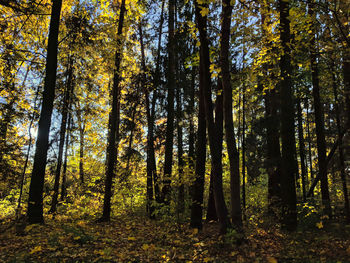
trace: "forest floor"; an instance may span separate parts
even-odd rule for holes
[[[71,221],[67,216],[58,216],[54,219],[47,217],[44,225],[14,225],[5,231],[6,224],[0,225],[0,258],[0,262],[267,262],[271,263],[282,262],[350,262],[350,227],[340,224],[333,223],[328,226],[319,225],[311,230],[305,231],[300,230],[291,234],[281,232],[275,224],[261,221],[250,225],[245,230],[245,237],[242,243],[237,245],[237,234],[231,232],[224,236],[219,236],[216,223],[205,223],[203,231],[199,232],[189,228],[188,224],[169,223],[162,221],[150,220],[144,217],[135,215],[126,215],[113,218],[110,223],[96,223],[92,220]]]

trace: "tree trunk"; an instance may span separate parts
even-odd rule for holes
[[[182,124],[183,120],[182,115],[182,109],[181,90],[180,85],[177,85],[176,100],[177,107],[177,111],[176,116],[177,114],[177,136],[178,158],[178,175],[179,179],[178,198],[178,213],[183,213],[184,211],[184,201],[185,203],[184,196],[184,186],[183,169],[184,165],[183,158],[183,135]]]
[[[278,215],[277,211],[280,206],[281,198],[281,156],[280,147],[279,120],[277,111],[278,111],[278,96],[276,89],[268,90],[266,92],[265,99],[266,121],[266,127],[267,135],[266,133],[267,143],[267,163],[266,163],[268,175],[268,210],[270,214]]]
[[[308,98],[306,104],[307,112],[307,120],[306,118],[307,124],[308,142],[308,154],[309,164],[310,176],[311,182],[314,178],[313,164],[312,153],[312,139],[310,131],[310,124],[311,120],[310,119],[309,107]],[[312,192],[312,197],[313,195],[313,190]]]
[[[164,169],[164,173],[162,193],[162,201],[166,204],[170,204],[171,179],[172,173],[173,151],[174,124],[174,103],[175,81],[175,52],[174,48],[175,44],[174,29],[175,3],[176,0],[169,0],[168,9],[169,7],[168,32],[168,79],[167,111],[167,124],[166,133],[165,150]]]
[[[204,96],[203,91],[204,90],[200,89],[199,94],[199,101],[198,124],[197,134],[196,153],[195,176],[195,180],[191,188],[192,197],[191,216],[191,220],[190,225],[194,228],[202,229],[203,203],[204,188],[205,176],[206,148],[206,126],[205,113]],[[200,73],[200,86],[203,82],[203,77]]]
[[[220,232],[225,234],[230,224],[227,213],[227,210],[223,193],[222,176],[222,165],[220,157],[222,153],[220,150],[217,134],[217,130],[214,122],[212,101],[211,96],[211,76],[209,68],[210,67],[209,48],[207,33],[207,16],[201,16],[201,8],[208,8],[208,6],[200,4],[195,1],[195,9],[198,31],[199,29],[200,41],[201,45],[200,46],[200,92],[203,92],[205,108],[206,124],[208,133],[211,156],[211,160],[214,174],[213,177],[214,193],[216,210],[218,215],[220,226]]]
[[[345,165],[344,150],[343,144],[344,143],[340,142],[339,147],[339,162],[340,172],[343,190],[344,200],[344,207],[346,218],[347,223],[350,223],[350,211],[349,200],[347,184],[346,177]],[[340,137],[342,128],[341,129],[340,109],[339,111],[337,84],[334,67],[332,64],[331,69],[332,79],[333,89],[334,99],[334,103],[336,118],[337,129],[338,137]]]
[[[62,117],[59,136],[60,136],[59,147],[57,166],[55,172],[55,176],[53,193],[51,207],[48,213],[56,213],[56,207],[58,202],[59,186],[63,154],[63,150],[65,142],[65,138],[67,126],[67,121],[70,102],[70,98],[73,88],[72,84],[73,72],[73,58],[70,56],[68,64],[68,77],[65,91],[63,99]]]
[[[280,26],[280,34],[282,49],[282,54],[280,59],[281,77],[281,89],[280,93],[281,107],[281,127],[282,149],[282,174],[281,179],[282,201],[282,226],[288,230],[295,230],[297,226],[296,197],[295,180],[296,174],[295,165],[296,161],[295,158],[296,149],[295,151],[294,120],[294,108],[292,86],[292,75],[290,41],[291,40],[290,31],[289,8],[289,0],[279,0]]]
[[[71,128],[72,117],[70,113],[69,114],[67,127],[66,140],[66,146],[64,156],[63,169],[62,180],[61,189],[61,193],[60,200],[63,201],[66,197],[66,179],[67,169],[68,153],[68,149],[70,144],[69,140],[70,136]]]
[[[32,173],[29,194],[27,216],[28,214],[28,222],[32,224],[37,223],[44,223],[43,212],[43,189],[47,156],[49,135],[51,123],[51,119],[55,94],[55,88],[57,65],[57,59],[58,39],[60,16],[62,0],[55,0],[52,6],[51,17],[48,41],[48,47],[46,59],[46,67],[43,98],[41,111],[38,128],[38,132]]]
[[[231,0],[223,0],[222,7],[222,16],[221,39],[220,44],[221,48],[220,53],[220,61],[224,99],[224,107],[225,133],[230,166],[230,180],[231,202],[231,216],[233,225],[239,230],[242,226],[242,217],[240,195],[240,180],[239,157],[239,153],[237,149],[233,122],[232,105],[232,92],[229,59],[230,31],[232,9]]]
[[[306,192],[307,176],[307,172],[305,162],[306,161],[305,150],[304,136],[303,125],[302,111],[301,104],[301,96],[300,92],[298,92],[297,105],[297,109],[298,129],[299,149],[300,162],[301,168],[302,189],[303,202],[306,202]]]
[[[323,107],[320,96],[319,77],[317,61],[316,41],[315,38],[316,30],[314,22],[316,18],[314,12],[314,0],[309,0],[308,5],[309,8],[308,11],[312,21],[312,34],[310,42],[310,57],[312,76],[313,91],[314,107],[315,114],[316,134],[317,142],[318,162],[319,172],[322,176],[321,177],[321,184],[322,204],[324,208],[324,213],[330,217],[331,217],[331,211],[329,191],[328,180],[327,175],[326,152],[326,146],[324,126],[324,112]]]
[[[112,108],[109,120],[108,126],[109,130],[107,152],[106,151],[107,163],[105,185],[105,189],[103,209],[103,214],[99,221],[102,222],[110,220],[111,208],[112,186],[112,181],[115,174],[115,166],[117,155],[117,151],[116,142],[119,136],[119,106],[120,108],[119,98],[120,66],[122,58],[122,48],[123,46],[122,35],[124,19],[124,15],[126,11],[125,4],[125,0],[122,0],[121,4],[118,27],[117,35],[118,39],[117,43],[115,61],[115,66],[113,82],[112,93]]]

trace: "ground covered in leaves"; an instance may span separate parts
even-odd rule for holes
[[[271,263],[282,262],[350,262],[350,228],[342,224],[335,223],[308,231],[300,230],[292,234],[281,232],[276,225],[270,223],[251,224],[245,230],[245,236],[242,240],[233,230],[224,236],[219,236],[216,223],[206,223],[202,231],[193,230],[186,224],[173,223],[151,220],[141,216],[130,215],[116,217],[109,223],[96,223],[92,220],[70,221],[68,217],[58,216],[54,219],[46,219],[45,225],[33,225],[27,226],[19,224],[10,226],[5,230],[6,224],[2,225],[0,236],[0,262],[267,262]]]

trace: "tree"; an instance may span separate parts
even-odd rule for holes
[[[209,140],[210,151],[211,155],[211,161],[213,169],[213,184],[215,204],[216,210],[220,224],[220,233],[226,233],[227,229],[230,225],[227,214],[227,210],[224,198],[222,184],[222,172],[221,153],[216,132],[216,128],[213,115],[213,108],[211,96],[211,83],[209,49],[208,40],[206,31],[207,27],[207,12],[208,6],[195,1],[195,10],[197,26],[200,38],[200,92],[203,92],[204,99],[206,123]]]
[[[173,153],[174,122],[174,108],[175,86],[175,49],[174,27],[175,5],[175,0],[169,0],[168,9],[169,14],[168,25],[168,75],[167,79],[168,83],[167,108],[167,121],[165,149],[164,168],[164,175],[162,193],[162,200],[165,204],[169,204],[170,200],[170,187],[172,171]]]
[[[30,186],[27,216],[28,214],[28,220],[31,224],[44,222],[43,213],[43,189],[48,147],[48,141],[51,123],[51,119],[55,94],[55,87],[57,67],[57,58],[58,38],[62,0],[53,1],[51,16],[46,60],[43,98],[39,122],[35,154]]]
[[[280,60],[281,79],[280,83],[281,87],[280,92],[281,108],[281,127],[282,149],[282,175],[281,179],[282,201],[282,222],[285,228],[289,230],[295,230],[297,225],[296,199],[295,180],[296,176],[295,165],[295,147],[294,124],[294,110],[292,84],[291,76],[292,76],[290,40],[291,40],[290,32],[289,1],[279,0],[280,28],[280,34],[282,53]]]
[[[220,53],[220,62],[222,79],[224,108],[225,132],[228,153],[229,157],[230,166],[231,210],[232,223],[236,226],[237,229],[241,228],[242,224],[241,199],[240,198],[240,178],[239,159],[239,155],[236,144],[233,121],[232,106],[232,92],[230,71],[229,62],[230,27],[231,23],[232,6],[230,0],[224,0],[222,5],[222,16],[221,39],[220,44],[221,48]]]
[[[108,137],[108,143],[106,155],[107,162],[105,184],[105,189],[103,209],[103,214],[100,220],[102,222],[110,220],[111,207],[112,187],[112,182],[115,172],[115,166],[117,155],[116,142],[119,128],[116,126],[119,126],[119,97],[120,89],[119,91],[120,75],[120,66],[122,58],[122,37],[123,31],[124,15],[126,11],[125,4],[125,0],[122,0],[120,8],[119,20],[118,25],[117,35],[118,39],[117,43],[115,59],[115,65],[113,81],[112,94],[112,107],[109,119],[108,126],[109,130]]]

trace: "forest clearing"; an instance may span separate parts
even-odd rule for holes
[[[16,0],[0,0],[0,262],[325,262],[350,262],[350,22],[350,2],[346,0]]]

